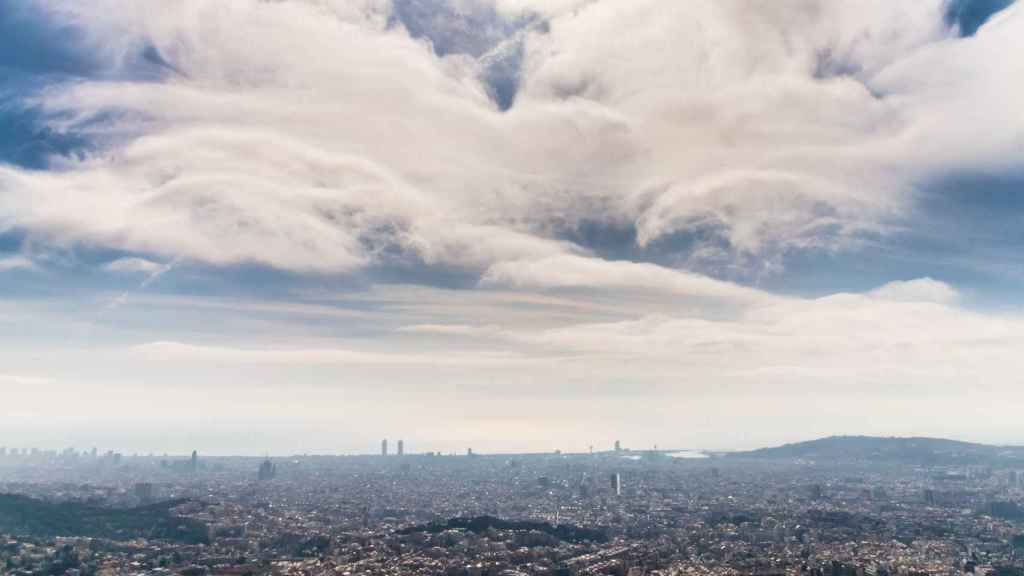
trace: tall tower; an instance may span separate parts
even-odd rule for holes
[[[387,456],[388,454],[388,441],[386,438],[381,441],[381,455],[383,456]]]
[[[610,482],[612,490],[616,496],[621,496],[621,488],[622,490],[621,481],[621,475],[618,473],[613,473],[610,477]]]
[[[263,481],[273,480],[276,476],[276,465],[267,458],[260,466],[257,474],[258,480]]]
[[[190,461],[190,470],[195,473],[198,469],[198,455],[196,450],[193,450]]]
[[[404,441],[405,440],[399,439],[397,443],[397,455],[399,456],[403,456],[404,454]]]
[[[134,487],[134,493],[140,504],[147,504],[152,503],[154,496],[153,483],[136,483]]]
[[[621,450],[621,442],[618,440],[616,440],[614,446],[615,453],[616,452],[620,452]]]

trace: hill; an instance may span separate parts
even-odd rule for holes
[[[492,529],[528,532],[540,532],[548,534],[560,540],[575,542],[593,541],[602,543],[608,541],[608,535],[605,529],[597,528],[586,528],[568,524],[562,524],[555,526],[546,522],[522,521],[515,521],[505,520],[489,516],[479,516],[470,518],[453,518],[448,521],[410,527],[399,531],[398,534],[410,534],[418,532],[438,533],[453,529],[465,530],[479,534]]]
[[[1024,463],[1024,447],[1004,447],[936,438],[910,437],[833,436],[815,440],[728,454],[728,458],[763,459],[798,459],[818,461],[898,463],[924,465],[988,465],[1004,463]]]
[[[21,534],[42,537],[66,536],[89,537],[122,540],[140,538],[168,540],[186,543],[199,543],[208,541],[208,529],[203,523],[177,516],[170,510],[186,501],[174,500],[136,508],[124,509],[107,508],[76,502],[51,502],[13,494],[0,494],[0,533]]]

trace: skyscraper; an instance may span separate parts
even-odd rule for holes
[[[620,452],[621,450],[621,444],[619,440],[616,440],[614,446],[615,453],[616,452]]]
[[[404,441],[405,440],[399,439],[397,443],[397,455],[399,456],[403,456],[404,454]]]
[[[198,455],[196,450],[193,450],[190,461],[189,465],[191,472],[196,472],[198,469]]]
[[[618,473],[613,473],[610,477],[610,482],[612,490],[616,496],[621,496],[621,475]]]
[[[383,456],[387,456],[388,454],[388,442],[386,438],[381,441],[381,455]]]
[[[258,470],[258,480],[263,481],[272,480],[276,475],[276,465],[267,458],[260,466]]]
[[[150,504],[154,499],[154,487],[152,483],[145,482],[141,483],[136,483],[134,487],[134,492],[137,499],[140,504]]]

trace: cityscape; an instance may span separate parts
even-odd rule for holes
[[[1024,576],[1024,0],[0,0],[0,576]]]
[[[733,452],[631,450],[622,443],[585,453],[509,454],[461,454],[415,453],[400,439],[394,452],[385,439],[376,455],[267,457],[143,456],[100,451],[0,449],[0,572],[13,575],[205,574],[513,576],[517,575],[926,576],[1019,576],[1024,570],[1024,448],[998,447],[922,438],[835,437],[765,450]]]

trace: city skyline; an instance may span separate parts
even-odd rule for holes
[[[1024,394],[1017,366],[1024,352],[1024,116],[1024,58],[1024,6],[1009,0],[780,0],[776,2],[631,0],[24,0],[0,6],[0,444],[114,446],[121,452],[330,453],[363,451],[387,437],[408,439],[410,452],[587,451],[590,445],[679,446],[713,450],[746,449],[838,434],[948,437],[995,444],[1024,444],[1018,420]]]
[[[403,457],[509,457],[524,456],[533,457],[556,456],[578,457],[585,456],[620,456],[627,459],[634,460],[645,455],[665,455],[697,460],[762,451],[784,451],[793,447],[836,441],[897,442],[906,441],[957,445],[966,448],[1020,450],[1024,451],[1024,443],[1008,444],[985,444],[950,438],[883,436],[869,436],[852,434],[815,438],[806,438],[780,445],[765,445],[740,449],[711,449],[695,447],[628,446],[617,440],[609,446],[588,445],[585,451],[564,450],[555,446],[544,451],[510,450],[477,453],[471,446],[463,451],[454,449],[443,450],[428,442],[418,451],[405,452],[403,439],[399,441],[394,453],[387,450],[387,439],[382,439],[375,450],[305,452],[215,453],[211,453],[195,448],[174,452],[139,451],[126,453],[114,448],[81,448],[74,446],[55,447],[37,446],[0,445],[0,457],[40,459],[68,459],[87,458],[97,460],[119,458],[169,459],[184,464],[194,471],[202,458],[237,458],[263,460],[297,457],[350,457],[354,458],[379,457],[392,459]]]

